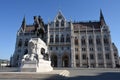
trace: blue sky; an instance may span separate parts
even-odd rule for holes
[[[112,40],[116,45],[119,51],[120,51],[120,38],[119,34],[120,30],[120,0],[0,0],[0,59],[9,59],[10,56],[14,53],[16,38],[16,34],[18,29],[20,28],[23,17],[24,17],[25,15],[27,24],[32,24],[33,22],[33,16],[38,15],[40,15],[47,24],[48,20],[52,21],[55,17],[58,11],[61,10],[63,14],[68,21],[71,19],[74,21],[80,21],[99,20],[99,15],[100,9],[102,9],[104,17],[106,21],[110,28]]]

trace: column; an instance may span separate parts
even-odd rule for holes
[[[104,40],[103,35],[103,31],[101,29],[101,37],[102,49],[103,55],[104,67],[104,68],[108,67],[106,65],[106,60],[105,53],[105,49],[104,46],[105,48],[104,43],[103,38]]]
[[[75,54],[75,50],[74,37],[74,31],[73,26],[71,21],[70,25],[71,29],[71,67],[76,67]]]
[[[53,43],[51,44],[55,44],[55,42],[56,30],[55,28],[56,26],[54,21],[54,28],[53,28],[51,33],[53,33]]]
[[[86,40],[87,52],[87,67],[90,68],[90,60],[89,51],[89,47],[88,36],[87,29],[87,25],[86,28]]]
[[[98,65],[98,57],[97,52],[96,39],[95,30],[93,26],[93,36],[94,40],[93,38],[94,43],[94,47],[95,51],[94,49],[95,55],[95,64],[97,69]]]
[[[47,45],[48,53],[49,61],[51,56],[51,55],[49,47],[50,38],[49,29],[49,24],[48,22],[48,26],[47,35]]]
[[[115,61],[113,48],[112,46],[111,37],[109,33],[109,39],[110,51],[112,62],[112,68],[115,68],[116,64],[115,66]]]
[[[79,48],[79,57],[80,63],[80,67],[82,67],[82,60],[81,47],[81,37],[80,30],[80,26],[79,29],[78,36],[78,40],[79,46],[78,44]]]

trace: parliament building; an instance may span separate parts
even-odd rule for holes
[[[48,51],[49,57],[51,61],[51,65],[54,67],[69,67],[88,68],[115,68],[117,64],[118,66],[119,64],[119,57],[117,48],[114,43],[113,43],[111,38],[109,26],[106,23],[102,12],[100,9],[100,16],[99,21],[95,21],[77,22],[67,21],[65,17],[63,15],[61,11],[58,12],[53,21],[49,22],[46,24],[44,24],[44,22],[40,16],[34,16],[34,20],[33,24],[29,25],[26,24],[26,20],[24,16],[22,23],[22,24],[20,28],[17,33],[16,38],[15,50],[14,53],[11,58],[11,66],[20,66],[21,62],[21,58],[22,59],[24,55],[28,53],[28,43],[31,38],[41,38],[46,43],[48,47]]]

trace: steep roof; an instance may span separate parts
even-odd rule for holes
[[[26,25],[25,33],[26,32],[31,32],[35,30],[35,29],[34,25]]]
[[[100,22],[98,21],[92,21],[94,22],[90,21],[88,22],[75,22],[73,23],[74,29],[81,28],[79,29],[83,29],[87,27],[88,28],[93,28],[97,29],[100,28]]]

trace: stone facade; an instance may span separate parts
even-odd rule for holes
[[[34,24],[32,25],[26,25],[25,21],[25,17],[23,20],[22,25],[17,34],[16,44],[15,51],[11,60],[12,60],[12,65],[14,66],[18,66],[20,65],[20,61],[25,53],[26,55],[27,53],[27,46],[25,46],[25,42],[26,43],[33,37],[37,37],[41,38],[47,43],[48,47],[48,51],[50,55],[51,63],[52,61],[51,65],[55,67],[81,67],[86,68],[84,67],[101,68],[112,68],[116,67],[117,64],[119,64],[119,57],[117,49],[114,43],[112,43],[111,38],[109,27],[106,23],[103,15],[101,10],[100,13],[100,17],[99,21],[80,22],[77,22],[67,21],[61,12],[59,11],[54,20],[45,25],[42,20],[42,19],[38,17],[34,17]],[[21,40],[21,45],[19,44],[20,42]],[[42,34],[38,34],[42,32]],[[43,34],[44,32],[44,36]]]

